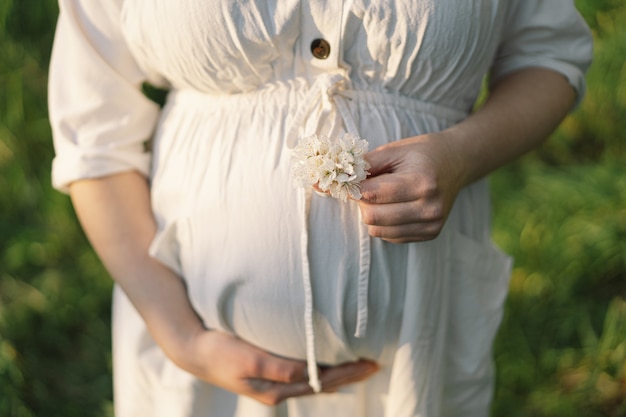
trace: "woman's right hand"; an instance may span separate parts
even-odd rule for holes
[[[288,398],[313,394],[313,390],[309,387],[306,366],[306,362],[282,358],[271,354],[229,334],[213,330],[201,329],[189,340],[187,350],[181,359],[177,361],[179,366],[204,381],[238,394],[247,396],[269,405],[275,405]],[[335,392],[342,386],[366,379],[378,370],[378,365],[372,361],[361,360],[356,362],[346,363],[321,369],[320,376],[323,392]]]

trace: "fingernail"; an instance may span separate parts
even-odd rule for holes
[[[378,370],[378,368],[379,368],[377,364],[369,362],[362,364],[362,368],[361,373],[365,374],[372,373]]]

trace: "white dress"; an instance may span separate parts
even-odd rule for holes
[[[361,223],[357,205],[291,187],[290,151],[299,137],[315,133],[336,136],[348,130],[369,140],[371,150],[393,140],[445,129],[469,115],[486,73],[494,80],[524,67],[545,67],[562,73],[581,95],[591,52],[590,34],[570,0],[332,0],[237,1],[233,0],[63,0],[50,71],[50,112],[57,154],[53,164],[53,185],[63,191],[71,181],[135,169],[151,178],[152,204],[160,230],[151,247],[152,254],[179,273],[186,282],[193,305],[208,327],[232,333],[275,354],[319,364],[335,364],[363,357],[377,360],[382,370],[367,381],[340,389],[338,393],[291,399],[277,407],[268,407],[201,382],[171,364],[151,339],[139,317],[119,288],[114,293],[114,360],[116,416],[181,417],[347,416],[370,417],[486,417],[493,389],[491,345],[503,311],[511,260],[491,245],[488,186],[482,180],[461,191],[441,236],[431,242],[394,245],[369,237]],[[146,80],[172,89],[162,111],[140,93],[140,83]],[[313,41],[325,40],[330,50],[312,50]],[[143,143],[152,137],[150,151]]]

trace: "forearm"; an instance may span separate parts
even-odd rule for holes
[[[466,185],[488,174],[541,144],[559,124],[571,108],[575,99],[574,91],[565,78],[559,74],[549,70],[532,68],[513,73],[494,86],[484,106],[462,122],[443,132],[449,148],[456,159],[454,163],[461,167],[462,185]]]
[[[71,184],[70,192],[75,209],[88,238],[114,280],[120,285],[143,318],[156,341],[175,362],[179,361],[184,341],[202,329],[202,324],[190,305],[183,281],[169,269],[148,255],[148,249],[151,241],[156,232],[156,227],[150,206],[149,188],[146,181],[139,173],[129,172],[97,179],[83,180]]]
[[[170,270],[149,256],[148,249],[156,230],[150,204],[149,190],[146,180],[137,173],[130,172],[93,180],[82,180],[71,185],[70,191],[79,219],[93,246],[112,276],[123,289],[142,316],[156,342],[177,365],[205,381],[232,392],[249,396],[267,404],[273,405],[289,397],[312,394],[306,375],[306,363],[274,356],[227,333],[206,330],[190,304],[183,281]],[[378,369],[376,363],[363,360],[327,368],[320,373],[325,391],[333,392],[343,385],[366,379]]]

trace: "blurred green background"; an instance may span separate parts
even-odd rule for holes
[[[588,94],[579,109],[569,117],[545,146],[492,176],[495,210],[494,239],[516,259],[504,322],[494,350],[498,367],[498,382],[493,417],[561,416],[626,417],[626,171],[626,5],[624,0],[577,0],[577,6],[593,30],[596,42],[594,63],[588,75]],[[78,227],[68,198],[50,189],[49,171],[53,153],[46,109],[46,73],[57,9],[55,0],[1,0],[0,5],[0,417],[59,416],[111,416],[110,295],[112,284]]]

